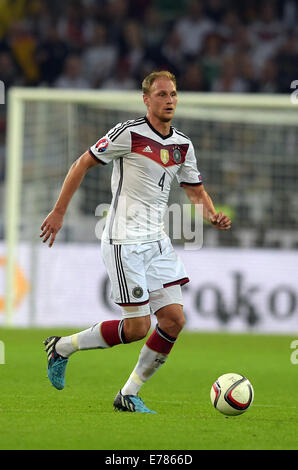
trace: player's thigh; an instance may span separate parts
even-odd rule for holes
[[[101,247],[102,255],[109,277],[111,284],[111,297],[120,307],[127,306],[143,305],[149,302],[149,298],[144,264],[142,256],[138,253],[139,247],[136,245],[111,245],[103,240]]]
[[[149,262],[146,266],[146,278],[149,292],[172,286],[186,284],[189,280],[182,261],[174,249],[170,239],[167,237],[157,242],[152,242],[152,250]]]

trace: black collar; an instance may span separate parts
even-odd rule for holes
[[[171,125],[170,129],[170,133],[169,134],[165,136],[158,132],[152,125],[146,116],[144,118],[146,122],[153,132],[158,135],[158,136],[164,140],[172,136],[173,134],[173,129]]]

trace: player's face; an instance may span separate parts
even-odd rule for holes
[[[154,117],[158,119],[162,122],[168,122],[173,119],[177,103],[177,91],[174,83],[169,79],[161,77],[155,80],[152,85],[150,89],[150,93],[148,95],[144,95],[144,101],[147,107],[148,111],[148,115]]]

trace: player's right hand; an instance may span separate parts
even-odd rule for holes
[[[42,231],[39,238],[43,238],[43,243],[46,243],[50,237],[49,246],[50,247],[51,247],[55,241],[56,235],[62,226],[63,222],[63,217],[65,216],[57,211],[53,210],[49,214],[43,222],[41,226]]]

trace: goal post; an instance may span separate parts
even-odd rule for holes
[[[33,326],[36,307],[35,278],[37,274],[39,231],[41,222],[51,209],[69,167],[74,160],[116,123],[144,115],[145,109],[140,91],[72,90],[15,87],[9,90],[5,204],[5,324],[12,325],[14,321],[15,297],[15,268],[20,243],[26,242],[30,248],[30,318]],[[217,204],[223,204],[237,214],[237,225],[239,232],[229,242],[213,234],[209,240],[210,246],[226,242],[237,247],[242,236],[248,236],[252,224],[261,231],[267,228],[277,215],[283,215],[273,229],[297,229],[297,219],[284,213],[286,204],[281,201],[277,209],[269,208],[272,194],[290,199],[290,208],[298,204],[297,197],[288,193],[294,185],[293,171],[297,169],[296,152],[298,142],[297,131],[297,109],[286,95],[230,94],[179,92],[176,114],[173,124],[192,139],[198,157],[200,170],[207,175],[207,186],[216,195]],[[94,231],[96,206],[101,202],[110,202],[110,183],[111,165],[101,170],[102,177],[100,182],[95,168],[94,176],[88,174],[82,189],[78,192],[70,206],[61,238],[65,243],[91,243],[96,241]],[[183,192],[178,200],[183,203]],[[278,178],[278,171],[281,175],[282,183]],[[255,235],[255,246],[259,243]]]
[[[5,325],[11,325],[13,320],[14,300],[15,293],[14,284],[14,280],[15,264],[17,256],[18,234],[18,222],[20,214],[20,198],[22,182],[22,158],[23,136],[24,104],[24,100],[16,98],[13,89],[9,94],[8,102],[7,139],[6,170],[5,214],[5,240],[6,244],[5,263],[4,309]]]

